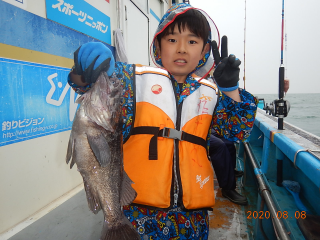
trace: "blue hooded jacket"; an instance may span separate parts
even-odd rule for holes
[[[231,141],[237,142],[246,140],[250,135],[257,109],[256,100],[252,95],[239,87],[239,91],[242,102],[237,102],[232,99],[221,92],[219,103],[217,107],[216,112],[213,117],[212,128],[220,135]],[[128,138],[132,126],[134,111],[134,84],[134,65],[120,62],[116,62],[113,76],[118,78],[122,81],[123,87],[123,103],[122,107],[123,123],[123,135],[124,143]],[[160,33],[173,22],[178,15],[182,14],[191,9],[195,9],[205,16],[207,20],[211,30],[207,41],[216,40],[219,46],[219,32],[214,22],[203,10],[194,8],[190,5],[185,3],[181,3],[172,6],[163,16],[155,33],[150,49],[150,55],[155,65],[160,68],[163,68],[161,57],[157,52],[155,45],[156,37]],[[206,76],[214,68],[214,61],[210,49],[199,62],[197,67],[188,75],[186,80],[181,89],[176,80],[171,76],[174,85],[176,89],[178,104],[182,103],[184,99],[200,87],[200,83],[193,77],[193,73],[202,78]],[[69,84],[75,89],[77,93],[82,94],[88,90],[90,86],[84,87],[80,87],[69,80]],[[210,130],[208,136],[208,141],[210,137]]]

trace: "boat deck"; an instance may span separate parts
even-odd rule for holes
[[[251,222],[247,221],[246,213],[252,204],[251,205],[251,198],[249,195],[249,191],[245,191],[241,186],[241,177],[237,182],[237,188],[238,192],[242,192],[244,194],[248,197],[249,205],[247,206],[241,206],[233,203],[227,199],[223,197],[220,189],[217,182],[215,182],[215,188],[216,202],[213,211],[209,211],[209,227],[210,225],[209,238],[211,240],[248,240],[253,239],[252,237],[253,227],[251,226]]]
[[[9,238],[9,240],[61,240],[65,239],[72,240],[90,240],[99,239],[103,221],[103,213],[100,211],[96,216],[91,212],[88,207],[85,195],[85,191],[81,189],[81,191],[39,219]],[[231,202],[222,196],[221,191],[216,180],[215,181],[216,204],[213,211],[209,212],[210,220],[210,232],[209,239],[212,240],[239,240],[243,239],[246,240],[253,239],[249,237],[251,230],[247,226],[247,221],[245,213],[247,207],[240,206]],[[241,183],[241,177],[237,183],[239,192],[241,191],[240,187]]]

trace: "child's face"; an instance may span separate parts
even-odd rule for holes
[[[190,32],[188,28],[182,29],[180,34],[177,24],[174,29],[173,33],[161,38],[161,49],[158,47],[164,68],[172,74],[179,83],[183,83],[186,79],[187,75],[195,69],[198,64],[200,59],[202,59],[207,51],[209,51],[209,44],[207,44],[203,50],[203,39]]]

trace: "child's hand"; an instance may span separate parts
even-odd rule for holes
[[[220,56],[216,41],[212,41],[211,43],[212,47],[212,52],[214,59],[216,67],[216,68],[213,74],[215,80],[222,91],[232,91],[238,88],[239,74],[240,71],[239,66],[242,62],[232,54],[230,54],[228,58],[227,36],[223,36],[221,40],[221,58]]]
[[[77,49],[74,54],[75,73],[83,76],[85,82],[89,84],[96,82],[97,79],[102,71],[106,71],[110,77],[114,71],[114,67],[115,63],[112,53],[109,48],[104,45],[103,43],[99,42],[90,42],[85,44],[84,44]]]

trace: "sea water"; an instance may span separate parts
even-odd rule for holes
[[[293,94],[289,93],[283,99],[290,101],[290,110],[287,117],[283,119],[284,121],[294,125],[308,132],[320,137],[320,93],[297,94]],[[269,104],[279,97],[277,94],[253,94],[259,98],[264,98],[265,103]]]

